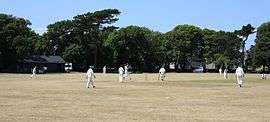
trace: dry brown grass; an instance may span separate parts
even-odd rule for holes
[[[0,74],[0,121],[143,121],[147,122],[152,121],[222,121],[270,121],[270,80],[260,80],[258,75],[248,73],[244,88],[239,88],[234,84],[235,80],[231,73],[228,80],[223,80],[223,77],[217,74],[201,74],[183,73],[177,74],[173,73],[167,74],[167,82],[163,87],[159,81],[157,81],[157,74],[131,74],[132,80],[125,83],[117,83],[117,74],[108,74],[104,76],[101,74],[97,74],[96,83],[97,89],[85,89],[84,74],[80,73],[73,73],[69,74],[52,74],[38,75],[38,79],[30,79],[30,74]]]

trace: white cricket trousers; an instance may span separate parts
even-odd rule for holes
[[[224,73],[224,79],[227,79],[228,77],[228,73]]]
[[[119,74],[119,82],[123,82],[123,74]]]
[[[93,79],[91,78],[87,78],[87,81],[86,88],[89,88],[90,84],[93,88],[94,86]]]
[[[237,75],[237,83],[240,85],[242,85],[243,81],[243,75]]]

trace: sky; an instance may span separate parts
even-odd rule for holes
[[[115,8],[121,11],[121,15],[119,17],[119,21],[113,24],[120,27],[125,27],[131,25],[144,26],[156,31],[167,32],[173,29],[176,25],[183,24],[190,24],[205,28],[216,30],[232,31],[241,29],[242,25],[251,24],[255,27],[259,26],[263,23],[270,21],[270,0],[0,0],[0,13],[11,14],[17,17],[24,17],[32,22],[31,28],[40,34],[46,31],[47,25],[58,21],[70,19],[76,15],[99,10],[111,8]],[[247,42],[247,49],[254,43],[255,35],[254,33]]]

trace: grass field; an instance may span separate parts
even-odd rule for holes
[[[0,74],[0,121],[129,121],[143,121],[147,122],[156,121],[203,121],[207,122],[212,121],[237,121],[241,122],[245,121],[270,121],[270,80],[260,80],[259,75],[253,74],[248,74],[243,88],[238,88],[235,83],[235,79],[233,74],[229,74],[229,79],[225,80],[218,74],[203,74],[181,73],[177,74],[173,73],[167,74],[166,84],[162,86],[160,81],[157,81],[157,74],[131,74],[132,80],[125,83],[117,83],[118,74],[97,74],[95,81],[97,87],[94,89],[86,89],[84,79],[85,77],[83,73],[71,73],[69,74],[50,74],[38,75],[38,79],[30,79],[30,74]]]

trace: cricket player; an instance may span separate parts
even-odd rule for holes
[[[131,81],[131,78],[128,71],[129,65],[127,63],[124,67],[124,79],[126,80],[128,77]]]
[[[237,81],[239,87],[242,87],[243,81],[244,76],[245,77],[243,69],[244,68],[238,67],[236,70],[235,74]]]
[[[219,71],[220,75],[222,75],[222,68],[220,68]]]
[[[90,66],[86,74],[87,84],[86,83],[86,88],[89,88],[89,84],[90,85],[93,87],[91,88],[95,88],[95,87],[94,83],[93,78],[97,77],[94,75],[93,69],[92,71],[92,66]]]
[[[164,81],[165,77],[165,73],[166,71],[164,67],[162,67],[161,69],[160,67],[159,74],[159,79],[163,81]]]
[[[103,69],[103,74],[106,74],[106,66],[104,66]]]
[[[36,74],[37,67],[35,66],[32,70],[32,75],[29,77],[34,78],[32,77],[36,78],[37,77]]]
[[[226,67],[224,70],[224,79],[228,79],[228,69]]]
[[[124,70],[122,66],[120,66],[118,70],[119,74],[119,82],[122,83],[123,81],[124,76],[123,76],[124,74]]]

